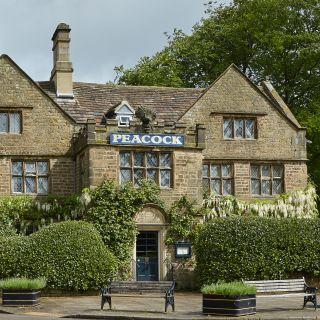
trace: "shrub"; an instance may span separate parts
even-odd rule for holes
[[[318,219],[277,219],[236,217],[223,219],[218,218],[206,223],[201,227],[195,242],[196,260],[196,272],[201,284],[210,284],[221,280],[226,282],[241,280],[278,279],[287,278],[294,274],[315,275],[320,275],[320,240],[318,236],[320,229],[320,223]]]
[[[99,234],[95,229],[92,224],[86,222],[69,221],[53,224],[29,236],[21,236],[5,238],[0,242],[0,278],[15,277],[37,278],[44,277],[47,279],[47,288],[53,288],[75,290],[86,290],[106,284],[109,279],[116,271],[117,262],[114,256],[109,251],[104,244]]]
[[[16,236],[17,234],[16,230],[13,228],[7,225],[0,224],[0,237],[5,237]]]
[[[251,286],[239,281],[240,282],[223,283],[225,282],[218,283],[216,284],[206,285],[201,288],[201,292],[204,294],[209,294],[230,295],[247,295],[256,294],[256,290],[257,291],[255,286]]]
[[[23,278],[7,278],[9,279],[1,280],[0,283],[0,288],[3,289],[9,289],[28,290],[34,290],[43,289],[46,285],[46,279],[44,278],[31,279]]]

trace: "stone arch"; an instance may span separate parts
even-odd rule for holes
[[[148,203],[138,212],[137,213],[135,217],[135,222],[139,225],[154,225],[163,226],[167,225],[167,216],[164,210],[159,206],[155,204],[149,203]]]

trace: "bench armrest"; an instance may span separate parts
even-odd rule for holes
[[[305,292],[308,293],[316,293],[318,289],[317,287],[310,287],[312,286],[305,285]]]
[[[166,294],[169,295],[174,295],[175,283],[175,281],[173,281],[171,287],[166,290]]]

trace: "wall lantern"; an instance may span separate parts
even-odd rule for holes
[[[175,258],[190,258],[191,256],[191,243],[189,242],[177,242],[175,245]]]

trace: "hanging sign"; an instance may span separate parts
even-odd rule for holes
[[[165,134],[144,134],[122,133],[111,133],[110,136],[110,144],[115,145],[139,145],[156,146],[179,147],[183,147],[185,142],[185,135]]]

